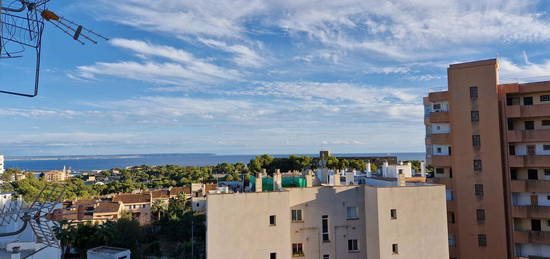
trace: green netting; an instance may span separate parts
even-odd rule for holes
[[[273,179],[271,178],[264,178],[266,177],[262,178],[262,191],[273,191]],[[250,178],[250,182],[252,186],[252,189],[255,190],[256,188],[255,184],[256,182],[256,177],[252,176]]]
[[[306,187],[306,182],[305,178],[299,177],[286,177],[282,178],[282,186],[285,187]]]

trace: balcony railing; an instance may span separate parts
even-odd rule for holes
[[[506,106],[506,111],[507,117],[511,118],[528,117],[533,117],[550,116],[550,104],[538,104],[534,105],[516,105]]]
[[[540,231],[520,231],[516,230],[515,232],[514,230],[514,242],[517,243],[534,243],[541,244],[550,245],[550,232]]]
[[[430,115],[429,119],[431,123],[438,123],[445,122],[449,122],[449,112],[445,111],[446,112],[431,112]]]
[[[550,139],[550,130],[548,129],[539,129],[537,130],[516,130],[508,131],[508,135],[507,133],[509,143],[510,142],[540,142],[549,141]]]
[[[512,180],[511,183],[511,191],[514,192],[548,192],[550,189],[550,180]]]
[[[550,207],[548,206],[512,206],[512,216],[516,218],[529,218],[550,219]]]
[[[509,165],[512,167],[550,167],[550,156],[546,155],[528,155],[526,156],[509,156]]]
[[[435,167],[450,167],[451,165],[451,156],[432,156],[430,160],[430,164]]]

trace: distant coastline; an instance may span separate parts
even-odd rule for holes
[[[146,165],[164,165],[168,164],[184,166],[199,166],[214,165],[225,162],[230,163],[236,163],[238,162],[247,163],[258,154],[220,155],[208,153],[184,153],[182,154],[174,153],[172,154],[131,154],[109,155],[75,155],[53,156],[7,156],[5,163],[7,168],[19,168],[25,170],[58,170],[66,167],[78,171],[105,170],[113,168],[123,168],[131,166]],[[333,154],[336,156],[348,157],[357,156],[397,156],[399,160],[425,160],[425,153],[421,152],[408,152],[406,153],[355,153]],[[286,157],[290,154],[271,154],[275,157]],[[319,154],[296,154],[316,157]]]

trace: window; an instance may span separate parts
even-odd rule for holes
[[[525,130],[534,130],[534,121],[526,121],[524,122],[525,128]]]
[[[143,204],[143,208],[147,208],[147,205],[145,204]]]
[[[435,172],[436,170],[436,174],[444,174],[444,169],[442,168],[436,168]]]
[[[507,119],[507,127],[509,131],[514,130],[514,120],[512,119]]]
[[[348,239],[348,251],[352,252],[359,251],[358,246],[358,240],[354,239],[350,239],[349,241]]]
[[[390,211],[390,215],[392,220],[395,219],[397,219],[397,213],[396,209],[391,209]]]
[[[449,178],[453,178],[452,168],[449,168]]]
[[[508,97],[507,96],[506,101],[507,106],[512,106],[514,102],[514,98],[512,97]]]
[[[516,151],[515,153],[515,145],[509,145],[509,154],[511,155],[515,155]]]
[[[474,171],[481,171],[482,169],[482,161],[480,160],[474,160],[474,164],[473,162],[474,167]]]
[[[550,101],[550,95],[541,95],[540,97],[540,101],[543,102]]]
[[[547,198],[547,200],[550,200],[550,195],[548,195]]]
[[[476,218],[479,224],[480,223],[481,223],[485,221],[485,210],[483,209],[477,209],[476,212]]]
[[[485,234],[478,234],[478,246],[481,247],[486,247],[487,245],[487,238]]]
[[[546,144],[543,145],[543,150],[545,151],[549,151],[550,149],[550,145]]]
[[[448,236],[448,243],[449,247],[455,247],[456,245],[456,239],[454,235],[450,234]]]
[[[433,110],[441,110],[441,104],[433,104]]]
[[[328,219],[328,215],[323,215],[322,218],[322,240],[325,242],[329,242],[329,234]]]
[[[479,198],[483,198],[484,195],[483,184],[475,184],[474,188],[475,190],[475,195]]]
[[[511,175],[511,179],[513,180],[517,180],[517,170],[515,169],[511,169],[510,171]]]
[[[324,256],[323,254],[323,259],[330,259],[330,255],[326,254]]]
[[[292,246],[292,252],[293,256],[304,256],[303,249],[302,243],[293,243]]]
[[[476,147],[480,147],[481,144],[480,135],[473,135],[472,138],[473,146]]]
[[[550,226],[550,220],[547,220],[547,226]]]
[[[347,207],[347,219],[356,219],[358,218],[357,207]]]
[[[474,86],[475,87],[470,87],[470,97],[473,98],[477,98],[478,96],[478,88]]]
[[[550,174],[550,169],[546,168],[548,169],[544,169],[544,174],[545,176],[549,176]]]
[[[479,120],[479,111],[471,111],[471,121],[474,122],[478,122]]]
[[[399,175],[403,174],[403,169],[398,169],[398,173]]]
[[[291,210],[291,217],[293,222],[303,221],[302,220],[302,210]]]
[[[275,215],[271,215],[270,217],[269,215],[269,223],[271,226],[275,226],[276,224],[276,217]]]
[[[392,244],[392,250],[393,254],[398,254],[398,244]]]
[[[526,105],[533,105],[533,97],[524,97],[523,100],[523,104]]]
[[[442,129],[441,128],[440,126],[436,126],[436,128],[438,131]]]
[[[454,212],[448,212],[448,223],[454,224],[455,222],[455,216]]]
[[[542,126],[550,126],[550,120],[542,120],[541,123]]]
[[[277,259],[277,257],[276,253],[270,253],[270,259]]]
[[[534,145],[527,145],[527,155],[535,155],[536,153],[536,146]]]
[[[442,148],[440,147],[437,148],[437,153],[442,153]]]

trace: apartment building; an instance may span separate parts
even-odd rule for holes
[[[385,182],[386,186],[362,185],[328,185],[298,188],[286,188],[271,192],[258,192],[222,194],[208,194],[207,199],[207,259],[233,258],[250,259],[284,259],[296,257],[329,259],[340,258],[370,258],[383,259],[387,258],[428,259],[448,258],[447,239],[447,230],[444,185],[417,185],[397,186],[395,182]]]
[[[499,84],[497,59],[450,65],[448,69],[448,91],[434,92],[424,98],[425,114],[427,162],[434,167],[434,178],[430,181],[446,185],[450,258],[550,258],[550,82]]]
[[[44,179],[48,182],[63,182],[67,180],[68,176],[67,172],[65,170],[61,171],[57,171],[49,171],[44,173]]]
[[[119,202],[123,204],[123,211],[131,213],[132,217],[138,221],[142,225],[148,225],[151,221],[151,217],[152,193],[141,193],[139,194],[119,194],[115,195],[112,199],[113,202]]]

